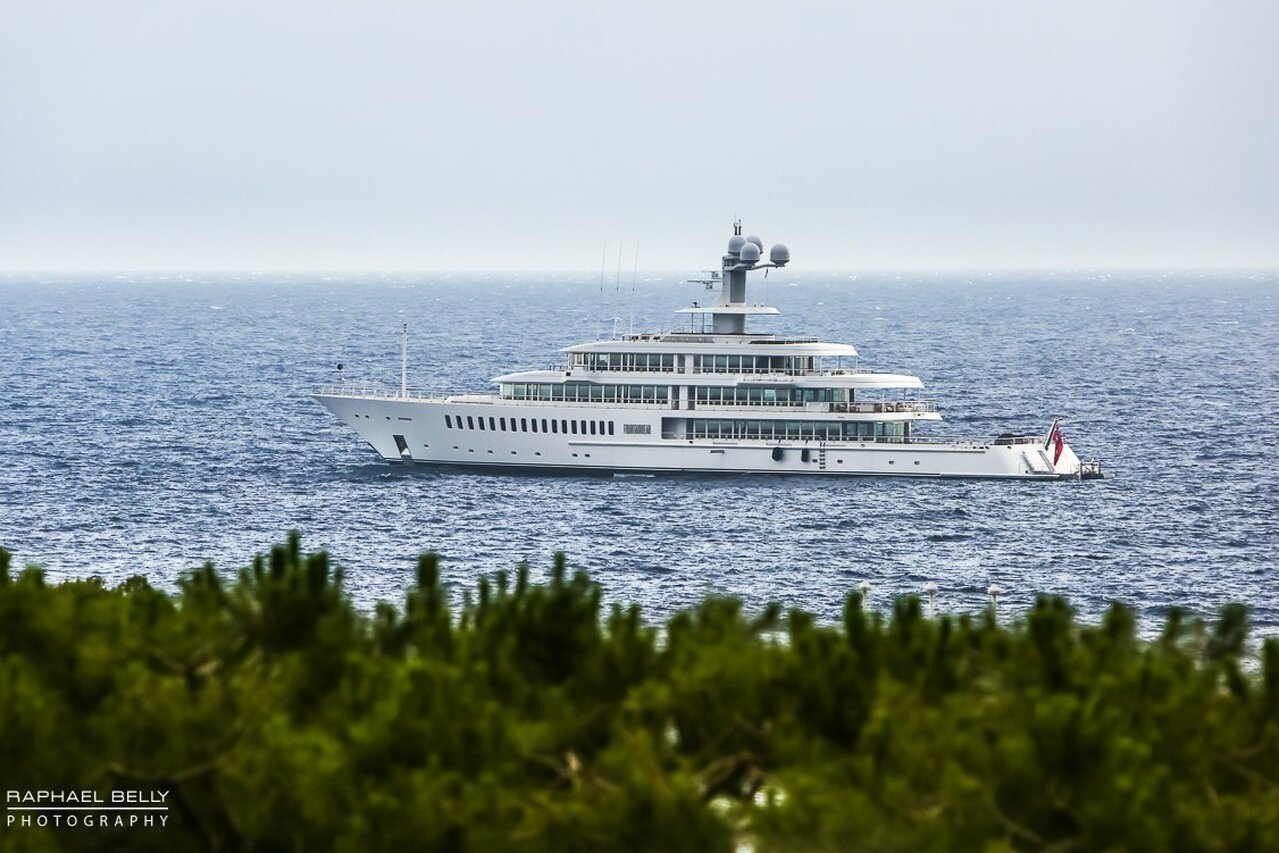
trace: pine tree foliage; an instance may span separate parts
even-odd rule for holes
[[[1174,611],[1157,641],[1140,641],[1132,611],[1115,604],[1097,625],[1081,625],[1063,599],[1043,597],[1024,618],[1006,626],[986,615],[926,618],[916,598],[899,599],[888,617],[866,612],[853,592],[838,625],[823,625],[801,610],[746,613],[735,599],[710,598],[657,626],[645,623],[637,607],[604,606],[598,586],[557,556],[548,579],[535,581],[526,565],[481,581],[458,602],[446,589],[437,556],[424,554],[403,606],[382,605],[369,615],[353,608],[326,553],[305,554],[295,534],[230,580],[205,564],[165,594],[136,577],[112,589],[93,579],[49,584],[37,568],[15,572],[0,549],[0,783],[13,789],[166,788],[173,807],[165,831],[0,829],[2,849],[363,850],[908,850],[1279,849],[1279,640],[1249,645],[1246,608],[1231,605],[1210,625]]]

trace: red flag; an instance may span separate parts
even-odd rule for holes
[[[1049,443],[1054,445],[1055,449],[1053,460],[1053,464],[1056,465],[1063,451],[1065,444],[1064,436],[1060,428],[1059,423],[1055,421],[1049,437]]]

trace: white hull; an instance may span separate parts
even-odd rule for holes
[[[654,405],[645,407],[527,403],[490,398],[393,398],[355,393],[318,393],[315,398],[358,432],[384,459],[394,462],[528,469],[636,473],[772,473],[822,475],[1051,480],[1080,476],[1080,460],[1067,444],[1053,464],[1054,450],[1042,440],[1026,441],[916,439],[904,441],[662,438],[663,423],[695,414]],[[548,423],[551,419],[574,428],[567,431],[529,431],[531,420]],[[697,411],[701,417],[731,417],[732,413],[722,409]],[[471,428],[457,427],[458,419],[470,419]],[[481,417],[486,428],[475,425]],[[488,428],[490,418],[498,428]]]

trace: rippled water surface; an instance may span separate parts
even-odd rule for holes
[[[774,599],[834,617],[848,591],[868,579],[879,603],[935,579],[944,609],[977,610],[991,582],[1005,589],[1005,613],[1017,613],[1040,591],[1064,593],[1090,618],[1114,598],[1139,606],[1147,632],[1174,603],[1203,613],[1229,600],[1245,600],[1266,633],[1279,633],[1276,557],[1279,540],[1279,280],[1274,273],[1122,273],[863,275],[787,272],[752,291],[784,311],[772,328],[856,344],[866,367],[920,374],[948,420],[935,431],[959,435],[1044,431],[1055,414],[1081,456],[1100,456],[1117,475],[1106,482],[1029,483],[766,477],[590,477],[472,474],[389,466],[307,396],[307,387],[331,380],[339,360],[350,378],[398,382],[398,324],[409,322],[412,382],[442,390],[482,390],[500,372],[546,366],[559,348],[612,330],[600,317],[631,316],[630,294],[572,275],[0,277],[0,345],[7,380],[0,410],[0,544],[57,578],[98,574],[114,582],[139,572],[164,585],[209,557],[231,571],[297,526],[310,547],[327,547],[346,569],[348,589],[360,604],[402,597],[420,550],[440,550],[448,579],[458,583],[526,559],[542,568],[559,548],[601,580],[608,594],[661,616],[711,591],[741,596],[753,607]],[[634,302],[638,330],[670,327],[673,309],[705,295],[676,275],[642,277]]]

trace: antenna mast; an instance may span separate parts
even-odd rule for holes
[[[620,276],[622,265],[622,251],[624,243],[624,238],[619,238],[619,242],[617,264],[617,270],[615,280],[615,290],[613,300],[610,306],[615,313],[620,296]],[[617,322],[620,318],[613,316],[613,339],[615,340],[617,336]]]
[[[402,364],[401,387],[401,398],[408,398],[407,371],[408,360],[407,357],[407,344],[408,340],[407,329],[407,323],[403,323],[402,328]]]
[[[630,334],[634,335],[635,300],[636,296],[636,285],[638,264],[639,248],[638,240],[636,243],[634,260],[631,295],[630,316]]]
[[[597,312],[602,313],[604,304],[603,289],[607,251],[607,238],[605,238],[602,253],[600,273]],[[601,338],[601,328],[602,318],[599,318],[597,313],[596,334],[597,341]]]
[[[740,219],[734,218],[733,235],[721,260],[721,268],[719,272],[720,294],[718,301],[708,312],[712,317],[712,329],[715,334],[741,335],[745,333],[746,315],[756,313],[776,313],[774,309],[768,309],[758,305],[748,305],[746,300],[747,272],[754,270],[767,270],[786,266],[790,261],[789,249],[783,244],[776,244],[769,250],[768,261],[763,259],[763,241],[756,235],[742,237],[742,225]],[[717,280],[712,272],[711,285]]]

